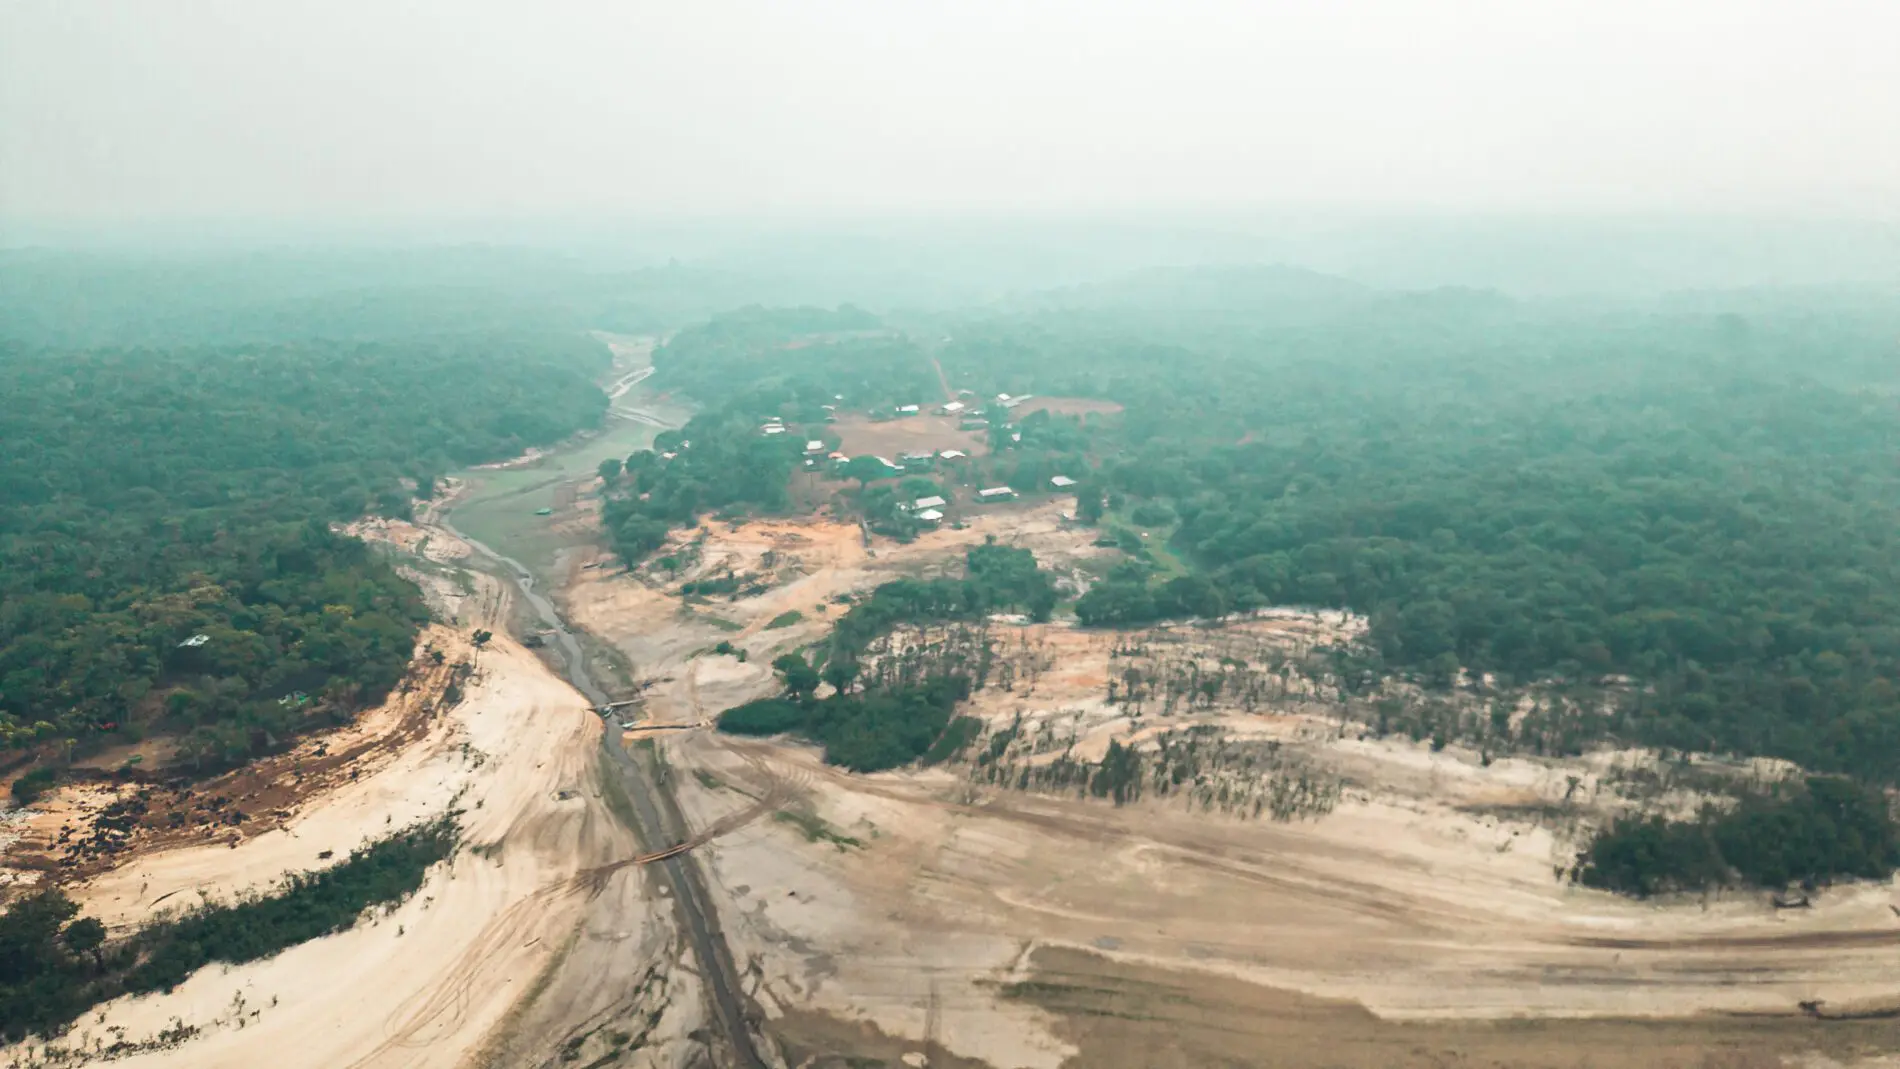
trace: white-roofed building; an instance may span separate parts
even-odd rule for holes
[[[991,488],[981,489],[976,493],[979,500],[986,503],[1011,500],[1015,499],[1016,493],[1013,489],[1005,485]]]
[[[937,454],[940,459],[948,460],[961,459],[967,457],[967,453],[961,450],[953,449],[945,449]]]
[[[1056,475],[1050,478],[1051,485],[1059,489],[1076,486],[1078,481],[1065,475]]]
[[[909,506],[914,509],[925,510],[942,507],[948,503],[942,496],[931,496],[918,499]]]

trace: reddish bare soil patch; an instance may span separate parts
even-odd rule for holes
[[[378,767],[379,761],[426,735],[456,670],[452,663],[435,664],[426,653],[417,658],[407,679],[385,705],[364,714],[352,725],[304,739],[285,752],[260,759],[238,770],[193,784],[172,780],[151,772],[74,769],[78,780],[22,823],[20,837],[5,849],[3,867],[17,874],[16,886],[30,883],[32,872],[57,883],[81,882],[151,852],[210,841],[239,842],[252,835],[281,826],[309,799]]]

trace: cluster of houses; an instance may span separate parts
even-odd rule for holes
[[[944,509],[950,504],[944,497],[932,495],[920,498],[898,507],[913,518],[926,523],[935,524],[941,522],[945,517]],[[976,504],[992,504],[1016,500],[1018,495],[1014,489],[1006,485],[977,489],[975,496]]]
[[[938,462],[965,460],[970,455],[962,449],[949,449],[902,453],[896,459],[880,456],[874,457],[892,474],[932,470]],[[960,428],[966,430],[986,429],[990,422],[970,406],[976,400],[970,391],[963,391],[961,396],[970,400],[953,400],[935,408],[935,414],[960,418]],[[828,465],[835,471],[853,459],[843,452],[829,449],[822,439],[810,439],[805,442],[804,465],[808,471]],[[925,496],[898,507],[918,521],[935,525],[944,520],[949,502],[942,496]],[[1016,500],[1019,494],[1008,484],[976,489],[973,501],[978,504],[992,504]],[[789,429],[779,417],[769,417],[760,425],[762,435],[773,436],[789,433]],[[997,394],[994,403],[1004,409],[1014,409],[1030,399],[1028,395]],[[1078,485],[1078,481],[1065,475],[1055,475],[1048,481],[1054,490],[1068,490]],[[906,404],[894,409],[897,417],[918,416],[923,410],[920,404]],[[825,405],[827,423],[835,422],[836,405]]]
[[[971,391],[962,391],[961,396],[972,400],[954,400],[935,407],[934,414],[960,418],[960,430],[986,429],[990,422],[982,415],[981,409],[973,409],[974,395]],[[1000,392],[995,398],[994,404],[1006,409],[1013,409],[1030,399],[1031,395],[1013,396]],[[895,407],[894,414],[900,418],[921,415],[925,406],[918,404],[906,404]]]
[[[962,391],[962,396],[972,398],[972,401],[954,400],[934,408],[935,414],[959,418],[959,430],[986,430],[991,422],[978,410],[971,408],[975,396],[969,391]],[[788,429],[779,417],[769,417],[760,425],[760,433],[769,436],[788,434]],[[995,398],[995,404],[1005,409],[1014,409],[1030,399],[1030,395],[1014,396],[1000,392]],[[897,406],[894,410],[895,416],[899,418],[921,415],[923,411],[923,405],[913,403]],[[834,403],[821,406],[825,413],[825,423],[837,422],[837,407]],[[961,452],[952,450],[939,455],[950,458],[952,454],[962,456]],[[842,395],[837,395],[835,399],[842,402]]]
[[[948,502],[944,497],[933,495],[919,498],[907,504],[899,505],[900,509],[916,520],[931,524],[940,523],[945,517],[945,512]],[[979,504],[997,503],[1016,499],[1017,493],[1007,485],[977,490],[976,499]]]
[[[929,470],[939,461],[954,461],[967,458],[969,454],[961,449],[945,449],[938,451],[908,452],[900,454],[896,460],[880,455],[873,456],[893,474]],[[822,440],[813,439],[806,442],[804,453],[805,465],[808,470],[817,468],[821,463],[830,463],[834,468],[841,467],[852,458],[842,451],[829,450]]]
[[[921,497],[906,505],[898,506],[904,511],[908,513],[915,519],[933,524],[941,521],[944,517],[943,507],[947,505],[946,499],[940,496]]]

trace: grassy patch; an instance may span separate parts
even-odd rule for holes
[[[715,790],[726,789],[726,784],[715,775],[703,769],[697,769],[692,770],[696,780],[704,787]]]
[[[603,765],[597,777],[597,782],[601,790],[603,800],[609,810],[624,828],[637,832],[640,826],[632,803],[619,776]]]
[[[839,850],[863,846],[861,841],[838,831],[815,814],[796,810],[780,810],[774,813],[774,820],[792,825],[803,833],[808,842],[829,842],[835,844]]]
[[[764,626],[767,630],[788,627],[801,621],[804,617],[801,611],[795,610],[790,610],[776,616]]]
[[[1170,579],[1189,574],[1189,568],[1168,545],[1179,522],[1160,526],[1145,526],[1134,521],[1127,509],[1110,512],[1102,525],[1105,530],[1112,526],[1120,526],[1147,536],[1141,539],[1142,556],[1153,565],[1155,582],[1164,582]]]

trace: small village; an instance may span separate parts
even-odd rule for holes
[[[973,391],[964,390],[956,399],[932,407],[916,403],[841,415],[837,403],[820,406],[826,413],[822,429],[803,443],[801,472],[841,484],[857,479],[861,488],[878,479],[924,478],[939,488],[936,492],[900,495],[892,507],[913,525],[932,527],[946,523],[956,524],[960,506],[993,506],[1016,501],[1025,496],[1074,489],[1079,480],[1063,473],[1049,477],[1045,485],[1019,488],[1005,483],[986,484],[972,461],[989,454],[991,433],[1009,434],[1011,442],[1021,442],[1021,431],[1004,419],[1033,398],[1000,393],[992,401],[980,403]],[[801,429],[773,415],[760,422],[759,434],[770,437],[792,434]],[[897,438],[919,440],[904,448],[891,448],[881,443]]]

